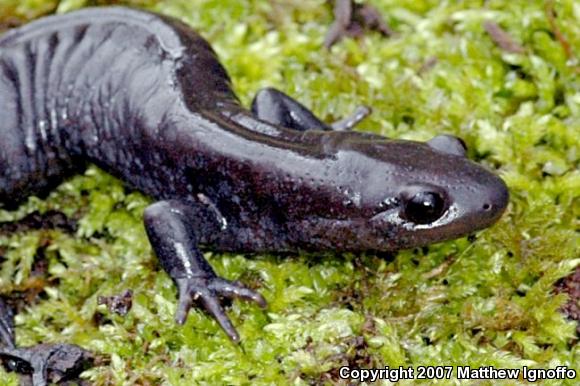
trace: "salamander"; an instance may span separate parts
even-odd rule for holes
[[[508,190],[501,178],[467,158],[463,140],[443,133],[426,142],[389,139],[383,136],[350,130],[370,111],[362,107],[342,120],[331,124],[323,122],[297,100],[271,87],[259,91],[248,109],[242,106],[232,89],[229,76],[209,44],[191,28],[176,19],[144,11],[117,7],[85,9],[57,16],[49,16],[5,33],[0,39],[0,204],[9,209],[31,195],[41,195],[91,163],[122,180],[128,187],[144,193],[155,201],[144,211],[144,222],[149,241],[164,270],[170,275],[178,289],[177,323],[184,323],[191,306],[199,306],[212,316],[235,343],[241,339],[222,308],[222,299],[242,298],[266,307],[266,300],[257,292],[217,276],[201,251],[295,253],[324,251],[377,253],[415,247],[457,238],[492,225],[500,218],[508,202]]]

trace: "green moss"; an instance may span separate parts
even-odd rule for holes
[[[241,346],[233,346],[212,319],[194,310],[183,328],[174,324],[175,288],[153,257],[140,219],[149,199],[124,189],[119,182],[94,168],[62,185],[45,200],[32,198],[16,212],[0,211],[0,221],[19,218],[32,211],[54,209],[82,216],[76,236],[48,230],[0,237],[0,248],[6,258],[0,269],[0,288],[4,293],[33,287],[31,272],[34,257],[41,249],[49,264],[48,296],[16,316],[18,343],[72,342],[110,357],[111,364],[86,371],[85,377],[99,384],[155,384],[188,385],[192,382],[240,384],[331,382],[339,366],[414,366],[434,364],[508,367],[568,365],[580,371],[580,353],[574,337],[574,326],[557,311],[567,299],[553,293],[552,284],[580,263],[578,220],[580,213],[580,90],[578,63],[555,38],[542,1],[373,1],[399,34],[389,40],[371,33],[359,40],[345,39],[329,52],[320,48],[333,14],[323,0],[271,2],[254,0],[172,0],[128,2],[182,18],[210,40],[233,78],[235,89],[246,105],[256,90],[269,84],[293,94],[327,120],[336,119],[363,103],[372,106],[375,113],[359,128],[393,137],[424,140],[443,132],[459,135],[467,141],[470,157],[498,171],[510,187],[511,201],[506,214],[496,226],[479,234],[475,242],[462,239],[432,246],[428,250],[402,251],[391,261],[372,256],[248,257],[207,253],[218,273],[260,289],[270,303],[267,311],[236,301],[228,312],[243,338]],[[576,55],[580,55],[580,6],[573,0],[555,2],[556,24]],[[114,315],[95,302],[99,295],[118,294],[129,287],[135,292],[134,307],[125,319]],[[525,50],[525,55],[502,52],[481,26],[488,18],[498,22]],[[47,12],[48,2],[3,2],[0,6],[0,17],[12,14],[26,19]],[[65,0],[57,8],[64,11],[96,2]],[[96,325],[92,319],[98,311],[108,323]]]

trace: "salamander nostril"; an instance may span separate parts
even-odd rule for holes
[[[483,206],[483,210],[485,211],[489,211],[492,207],[492,205],[488,203],[485,203]]]

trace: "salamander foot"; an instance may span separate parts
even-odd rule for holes
[[[42,344],[31,347],[21,348],[0,348],[0,357],[6,370],[12,372],[16,372],[32,378],[32,386],[43,386],[48,384],[48,382],[55,383],[76,379],[80,373],[90,366],[94,358],[89,352],[76,345],[66,344]]]
[[[219,324],[233,342],[238,343],[240,340],[240,336],[224,311],[221,301],[224,298],[229,299],[240,298],[256,302],[260,307],[265,308],[267,305],[266,301],[261,294],[247,288],[238,282],[233,282],[214,276],[216,277],[201,277],[181,278],[175,280],[179,290],[179,296],[178,307],[175,319],[177,323],[182,324],[185,322],[188,313],[192,306],[193,301],[198,302]]]
[[[31,347],[16,348],[14,341],[14,331],[13,327],[14,315],[11,308],[4,300],[0,298],[0,360],[6,371],[22,374],[21,385],[45,386],[49,383],[56,383],[78,379],[79,374],[92,365],[94,358],[92,354],[78,346],[69,344],[41,344]]]

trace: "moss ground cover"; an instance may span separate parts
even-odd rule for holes
[[[580,4],[576,1],[483,1],[372,0],[397,34],[387,39],[372,32],[357,40],[345,39],[328,51],[320,49],[332,16],[331,8],[323,0],[170,0],[122,2],[176,16],[197,29],[212,43],[229,72],[240,99],[247,105],[259,87],[275,86],[298,98],[327,120],[335,120],[361,104],[372,106],[375,113],[358,128],[398,138],[426,140],[442,132],[458,135],[468,143],[470,157],[497,171],[510,187],[511,201],[505,216],[494,227],[473,237],[399,253],[393,258],[323,254],[312,256],[248,256],[206,253],[218,273],[260,289],[270,303],[267,311],[236,301],[228,311],[244,342],[239,346],[232,345],[213,320],[194,310],[183,328],[174,324],[175,290],[170,278],[160,269],[147,242],[140,216],[150,200],[123,187],[120,182],[93,167],[57,188],[45,199],[31,198],[15,212],[0,211],[0,221],[15,220],[35,210],[59,210],[81,219],[75,236],[53,229],[0,236],[0,289],[2,293],[41,291],[40,299],[17,315],[17,340],[22,346],[45,342],[73,342],[109,358],[110,364],[88,370],[83,377],[97,384],[188,385],[193,382],[238,384],[331,383],[337,381],[338,367],[347,364],[358,367],[446,365],[492,366],[506,368],[567,366],[580,371],[580,353],[574,324],[558,311],[568,298],[553,291],[553,284],[580,265],[580,209]],[[60,2],[0,0],[0,20],[27,20],[48,12],[62,12],[104,1],[64,0]],[[119,294],[130,288],[135,292],[133,310],[124,318],[96,304],[99,295]],[[510,50],[485,24],[493,20],[517,48]],[[17,377],[0,372],[0,384],[17,385]],[[45,276],[35,276],[40,260],[46,264]],[[578,380],[545,382],[574,384]]]

